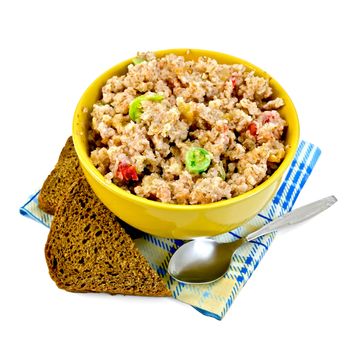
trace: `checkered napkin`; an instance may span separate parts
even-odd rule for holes
[[[178,282],[167,274],[167,266],[171,256],[184,241],[157,237],[146,234],[142,237],[135,240],[136,245],[152,266],[164,280],[171,291],[174,298],[190,305],[203,314],[221,320],[226,313],[239,293],[254,271],[276,236],[272,233],[245,244],[239,248],[233,256],[230,268],[223,278],[215,282],[202,285],[194,285]],[[294,159],[276,195],[258,215],[244,225],[234,230],[215,237],[218,242],[230,242],[255,230],[277,217],[291,210],[299,194],[310,175],[321,153],[319,148],[312,144],[302,141],[299,146]],[[52,216],[45,213],[38,208],[37,196],[39,191],[20,208],[20,213],[50,227]]]

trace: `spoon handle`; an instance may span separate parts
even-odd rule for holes
[[[284,215],[265,225],[261,228],[249,234],[245,237],[247,241],[253,240],[268,233],[270,233],[279,229],[287,226],[296,224],[308,219],[318,214],[333,205],[337,200],[336,196],[330,196],[314,202],[294,210]]]

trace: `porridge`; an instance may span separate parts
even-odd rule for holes
[[[127,74],[110,78],[102,88],[102,98],[94,104],[91,113],[91,127],[89,132],[90,156],[93,163],[106,179],[123,189],[138,196],[166,203],[183,204],[204,204],[231,198],[251,190],[269,177],[284,159],[286,147],[284,136],[287,123],[277,110],[284,105],[284,101],[275,95],[268,80],[255,74],[242,64],[220,64],[212,58],[202,57],[195,61],[186,61],[184,57],[170,54],[158,59],[152,52],[139,54],[127,68]]]

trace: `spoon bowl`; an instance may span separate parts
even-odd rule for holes
[[[183,282],[201,284],[215,281],[223,276],[229,268],[233,252],[239,248],[246,240],[242,238],[233,242],[227,243],[219,243],[211,239],[197,239],[183,245],[175,252],[168,265],[168,271],[171,276],[177,280]]]
[[[306,220],[318,214],[332,205],[337,201],[336,196],[330,196],[317,201],[297,209],[278,218],[264,226],[258,230],[230,243],[220,243],[211,239],[199,239],[193,240],[181,246],[173,255],[169,262],[168,269],[169,274],[175,279],[181,282],[195,284],[200,284],[214,282],[223,276],[229,268],[233,254],[242,244],[252,241],[257,238],[287,226],[295,224]]]

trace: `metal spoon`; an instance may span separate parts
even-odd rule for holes
[[[290,225],[293,225],[308,219],[318,214],[332,205],[337,201],[336,196],[330,196],[301,207],[278,218],[252,233],[233,242],[227,243],[220,243],[210,239],[196,239],[189,242],[180,247],[174,254],[170,260],[168,267],[168,272],[172,277],[181,282],[195,284],[209,283],[215,281],[223,276],[229,268],[233,253],[242,245],[259,237]]]

